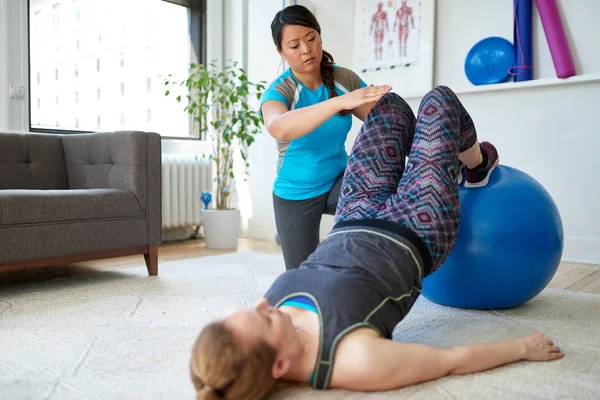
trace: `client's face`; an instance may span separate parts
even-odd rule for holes
[[[269,306],[267,300],[263,298],[255,307],[242,309],[232,314],[225,319],[225,323],[233,332],[243,346],[248,346],[260,339],[265,341],[276,349],[278,353],[284,352],[287,347],[295,343],[296,339],[296,331],[290,317],[277,308]]]

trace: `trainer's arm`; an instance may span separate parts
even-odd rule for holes
[[[270,135],[278,140],[292,140],[306,135],[314,130],[342,110],[342,104],[339,100],[339,96],[314,105],[293,110],[290,111],[282,102],[273,100],[267,101],[262,105],[262,112],[266,128]]]
[[[564,355],[551,341],[540,334],[535,334],[526,337],[499,342],[467,345],[447,348],[440,348],[419,344],[399,342],[366,335],[353,341],[341,342],[338,348],[330,387],[364,391],[389,390],[439,378],[448,375],[468,374],[482,371],[520,360],[545,361],[561,359]]]
[[[366,108],[360,108],[366,105],[373,104],[392,89],[390,85],[375,86],[371,85],[327,100],[314,105],[289,111],[284,103],[275,100],[265,101],[262,106],[262,112],[267,130],[276,140],[292,140],[310,133],[330,118],[343,110],[362,110],[360,115],[366,116],[368,112]]]

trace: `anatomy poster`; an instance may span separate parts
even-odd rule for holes
[[[360,41],[356,56],[359,69],[365,71],[395,66],[407,66],[416,64],[419,59],[421,12],[421,0],[363,0],[361,14],[361,30]]]

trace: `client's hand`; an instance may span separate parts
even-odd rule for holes
[[[523,352],[523,359],[530,361],[547,361],[559,359],[564,357],[564,353],[560,351],[559,347],[554,345],[553,341],[547,338],[539,332],[534,334],[520,338]]]

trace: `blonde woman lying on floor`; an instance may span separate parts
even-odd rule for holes
[[[405,317],[420,294],[422,278],[438,270],[454,246],[460,219],[458,189],[459,163],[487,179],[497,165],[498,153],[490,142],[479,143],[472,120],[454,93],[448,87],[437,87],[424,97],[416,119],[408,104],[397,95],[386,92],[373,106],[355,142],[344,176],[333,230],[303,264],[280,275],[256,307],[239,310],[226,318],[209,324],[203,329],[194,346],[191,362],[191,376],[200,399],[262,399],[269,393],[278,381],[309,382],[315,389],[340,388],[361,391],[378,391],[394,389],[455,374],[470,374],[521,360],[534,361],[556,360],[565,356],[552,341],[539,333],[507,341],[442,348],[390,340],[395,326]]]

